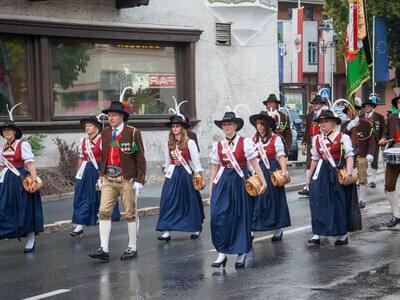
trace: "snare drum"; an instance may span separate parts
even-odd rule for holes
[[[390,164],[399,165],[400,163],[400,147],[392,147],[383,151],[383,158],[386,163]]]

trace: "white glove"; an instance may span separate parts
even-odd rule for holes
[[[366,158],[369,163],[372,163],[374,159],[374,156],[370,154],[367,154]]]
[[[97,183],[96,181],[97,188],[100,192],[102,189],[102,182],[101,178],[98,178]]]
[[[350,121],[348,125],[347,126],[347,130],[349,131],[356,126],[357,126],[357,125],[359,122],[359,116],[356,116],[356,118]]]
[[[143,184],[142,184],[138,182],[134,182],[133,187],[134,191],[135,189],[136,196],[140,196],[139,195],[140,190],[144,187]]]

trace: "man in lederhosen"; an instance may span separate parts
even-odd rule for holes
[[[391,207],[393,215],[391,219],[385,224],[388,227],[393,227],[400,222],[399,204],[398,202],[400,197],[396,196],[396,184],[398,179],[400,175],[400,165],[397,160],[394,164],[389,162],[386,164],[385,183],[385,190],[387,199]],[[392,101],[392,109],[387,121],[385,130],[382,139],[378,142],[382,147],[388,144],[388,149],[400,147],[400,96],[396,96]]]
[[[282,136],[284,140],[286,148],[286,154],[288,154],[290,150],[292,141],[292,136],[290,120],[288,116],[284,113],[280,111],[279,110],[279,106],[281,102],[278,100],[275,94],[270,94],[266,100],[262,103],[267,106],[266,107],[267,112],[276,111],[279,113],[280,117],[280,124],[276,123],[275,133],[276,133]],[[278,122],[278,121],[277,117],[273,116],[276,122]]]
[[[355,102],[355,111],[353,111],[348,106],[342,111],[348,115],[349,120],[342,124],[342,131],[350,136],[355,154],[356,154],[355,163],[356,168],[357,168],[360,187],[359,200],[359,207],[364,209],[368,194],[367,192],[367,171],[368,163],[373,163],[376,145],[374,131],[370,122],[359,118],[361,111],[361,103],[358,103],[356,97]]]
[[[99,228],[101,245],[98,249],[89,253],[90,257],[106,261],[109,261],[109,238],[111,230],[111,215],[119,196],[121,196],[128,227],[128,233],[129,241],[128,246],[121,255],[121,260],[130,259],[137,256],[137,251],[136,246],[138,217],[136,206],[136,199],[139,191],[145,183],[146,163],[141,133],[137,128],[127,125],[129,113],[125,111],[123,104],[117,101],[111,103],[110,108],[102,111],[107,114],[110,126],[105,128],[102,132],[102,160],[103,162],[101,170],[102,182],[102,188],[101,201],[99,211]]]
[[[370,181],[370,187],[375,189],[376,185],[376,179],[378,167],[379,154],[379,150],[378,141],[382,138],[385,125],[385,120],[384,116],[374,111],[377,105],[376,102],[376,97],[372,96],[365,102],[362,105],[364,112],[361,116],[361,119],[364,119],[370,122],[374,129],[375,133],[375,138],[376,148],[374,156],[374,160],[371,165],[372,169],[372,177]]]
[[[309,176],[309,171],[311,164],[311,157],[312,139],[315,135],[320,134],[319,125],[316,121],[320,114],[324,105],[327,103],[326,98],[323,98],[319,95],[315,95],[311,102],[312,110],[306,115],[305,131],[302,143],[302,145],[306,147],[307,152],[306,161],[306,165],[307,171],[306,176]],[[302,190],[297,193],[301,196],[309,196],[309,190],[307,185]]]

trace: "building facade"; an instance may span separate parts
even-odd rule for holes
[[[212,120],[221,118],[225,109],[241,104],[248,105],[250,111],[242,107],[238,112],[243,118],[264,108],[262,102],[269,93],[279,93],[277,55],[277,40],[270,38],[277,36],[277,5],[275,1],[259,1],[255,11],[261,6],[267,7],[268,21],[256,31],[244,46],[232,34],[230,42],[221,46],[216,37],[216,23],[230,23],[213,13],[210,7],[216,1],[158,0],[143,1],[148,5],[123,9],[115,7],[135,0],[124,1],[106,0],[59,0],[37,1],[14,0],[0,2],[0,75],[0,121],[7,119],[6,104],[24,103],[15,110],[15,119],[26,133],[46,133],[45,146],[37,160],[39,167],[57,166],[59,155],[53,139],[58,136],[70,143],[79,141],[83,131],[78,122],[82,116],[98,114],[112,101],[119,100],[124,89],[124,100],[129,103],[130,123],[143,130],[146,154],[150,172],[148,180],[152,182],[161,176],[159,165],[163,163],[163,146],[169,133],[163,125],[168,119],[168,108],[173,106],[173,95],[179,100],[189,100],[181,108],[195,125],[194,129],[198,134],[202,158],[207,159],[213,142],[223,136]],[[248,135],[253,134],[253,128],[247,123],[242,133]],[[242,6],[252,1],[241,1]]]

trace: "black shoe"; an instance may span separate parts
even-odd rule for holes
[[[339,246],[343,245],[347,245],[348,243],[348,238],[347,236],[345,240],[337,240],[335,241],[335,245]]]
[[[211,265],[211,267],[217,268],[221,267],[222,264],[223,268],[225,268],[226,264],[228,259],[226,255],[225,258],[220,262],[213,262]]]
[[[32,248],[24,248],[24,253],[33,253],[35,249],[35,242]]]
[[[80,239],[83,235],[84,231],[82,228],[81,230],[76,232],[74,231],[72,231],[70,232],[70,236],[75,237],[79,237]]]
[[[171,240],[171,236],[170,235],[166,237],[160,236],[157,237],[158,240],[163,241],[169,242]]]
[[[374,182],[372,182],[369,184],[371,188],[376,188],[376,183]]]
[[[245,268],[245,265],[246,257],[245,255],[243,262],[240,263],[238,262],[235,263],[235,269],[240,269]]]
[[[104,252],[102,247],[101,247],[96,250],[89,252],[89,257],[96,259],[98,259],[109,262],[109,254],[108,252]]]
[[[309,240],[308,241],[309,244],[320,245],[320,239],[315,239],[313,238]]]
[[[278,236],[276,236],[274,235],[271,239],[272,242],[277,242],[282,240],[283,235],[283,231],[280,232],[282,233]]]
[[[390,228],[396,226],[399,222],[400,224],[400,218],[398,218],[394,216],[392,216],[392,217],[389,221],[385,223],[385,227],[386,226]]]
[[[193,239],[198,239],[200,235],[200,233],[198,234],[195,233],[191,234],[190,238]]]
[[[125,249],[121,256],[121,260],[126,260],[131,259],[137,257],[137,251],[135,251],[131,248],[129,247]]]
[[[364,202],[360,200],[359,203],[359,208],[362,209],[366,207],[366,206],[365,202]]]
[[[303,196],[304,196],[308,197],[309,195],[309,190],[305,187],[304,186],[303,190],[298,192],[298,195]]]

